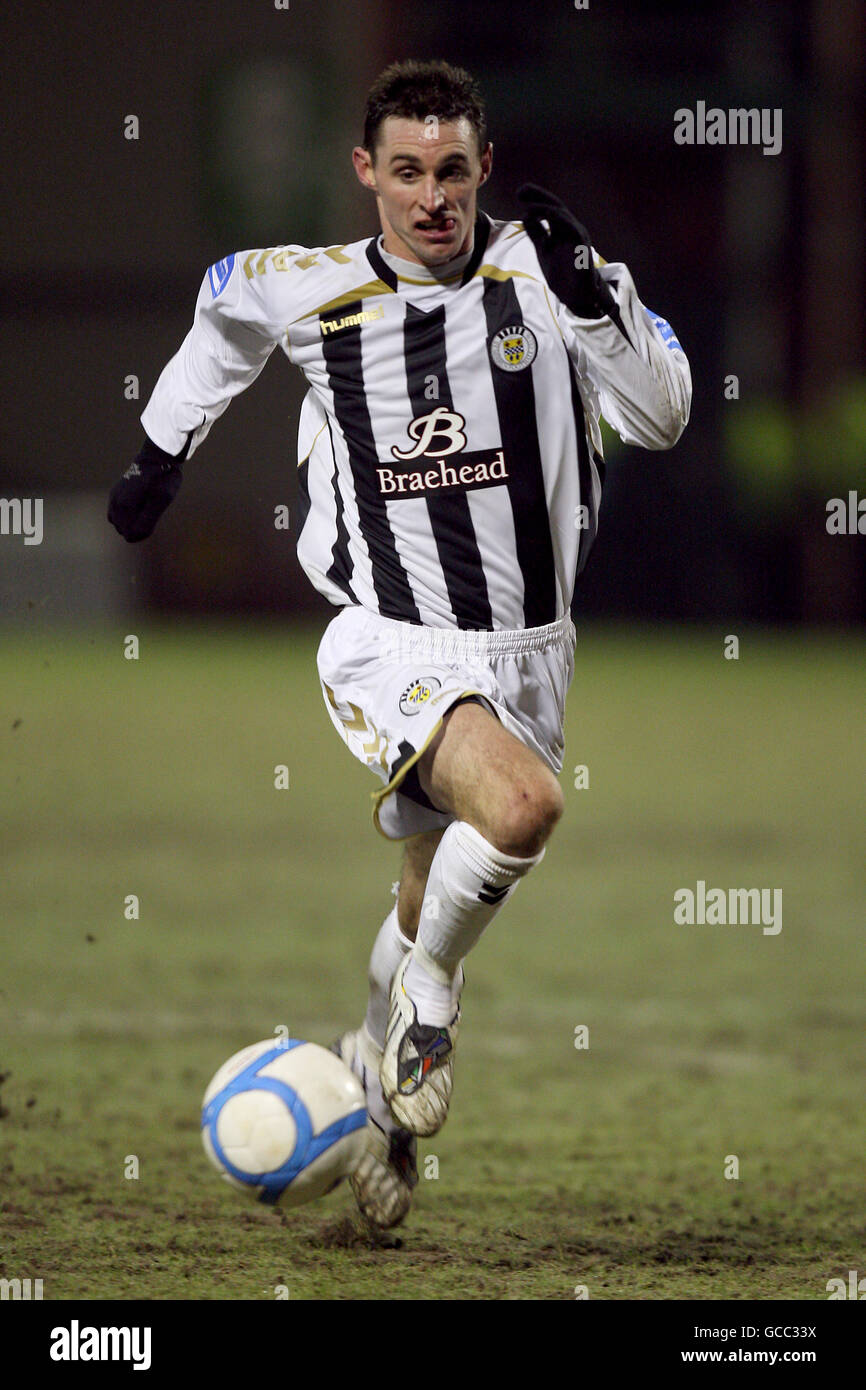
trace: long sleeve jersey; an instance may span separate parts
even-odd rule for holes
[[[689,419],[692,380],[687,359],[669,324],[641,304],[626,265],[594,260],[616,299],[618,319],[579,319],[555,296],[544,277],[533,243],[520,222],[494,221],[479,211],[471,254],[434,273],[384,254],[378,238],[314,249],[294,245],[237,252],[211,267],[202,282],[192,329],[161,375],[141,419],[148,437],[170,454],[192,454],[233,397],[253,382],[277,343],[310,384],[299,419],[299,560],[315,587],[336,605],[357,604],[392,618],[428,626],[514,630],[553,622],[565,613],[596,534],[604,473],[600,415],[628,442],[656,451],[674,446]]]

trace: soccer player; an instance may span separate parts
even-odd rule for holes
[[[417,1180],[416,1139],[439,1131],[451,1097],[465,958],[525,875],[539,863],[562,810],[563,716],[574,664],[573,587],[594,541],[604,473],[600,415],[628,442],[656,451],[674,446],[688,421],[692,384],[687,359],[668,324],[641,304],[627,266],[602,262],[583,227],[557,197],[531,184],[519,191],[522,220],[494,221],[476,206],[493,164],[482,101],[471,75],[442,62],[403,62],[385,69],[368,95],[363,142],[352,154],[356,175],[376,199],[382,236],[326,247],[283,246],[237,252],[211,267],[203,280],[192,329],[161,375],[142,416],[145,444],[110,496],[109,519],[130,542],[146,538],[179,488],[185,464],[233,397],[253,382],[277,343],[310,384],[299,418],[299,560],[316,588],[340,609],[321,639],[318,667],[327,712],[350,750],[380,778],[373,819],[385,837],[406,841],[398,895],[372,946],[366,1019],[334,1045],[364,1083],[369,1115],[367,1152],[351,1181],[360,1209],[373,1225],[388,1228],[405,1218]]]

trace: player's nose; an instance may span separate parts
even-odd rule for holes
[[[433,175],[429,175],[424,180],[421,192],[421,201],[423,209],[428,215],[436,212],[444,205],[445,199],[442,187]]]

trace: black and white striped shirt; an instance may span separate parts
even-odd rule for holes
[[[379,238],[315,250],[296,246],[240,252],[210,268],[201,287],[193,328],[161,376],[141,419],[147,434],[168,453],[179,454],[191,433],[190,455],[234,396],[255,379],[277,342],[310,383],[299,422],[300,561],[314,585],[335,604],[357,604],[390,617],[428,626],[485,629],[536,627],[553,622],[568,610],[576,576],[584,566],[595,536],[604,469],[599,421],[601,413],[627,442],[658,450],[673,446],[688,421],[692,383],[686,358],[669,325],[641,305],[626,266],[596,261],[617,299],[620,321],[577,319],[546,285],[533,244],[519,223],[493,221],[479,212],[472,251],[435,273],[384,254]]]

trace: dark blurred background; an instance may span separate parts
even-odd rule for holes
[[[295,432],[304,382],[277,350],[253,388],[235,402],[187,467],[184,488],[149,543],[129,548],[104,521],[106,493],[140,446],[139,417],[162,367],[183,340],[205,267],[231,250],[291,242],[344,243],[378,231],[373,203],[354,179],[349,156],[360,135],[365,92],[382,67],[396,58],[441,56],[471,68],[486,95],[495,169],[480,203],[493,216],[514,216],[516,186],[529,179],[554,189],[587,225],[602,256],[629,264],[642,301],[671,321],[690,359],[695,387],[691,424],[673,453],[645,453],[607,433],[608,477],[597,548],[576,592],[576,613],[603,617],[852,623],[866,619],[866,540],[826,531],[828,499],[866,493],[866,379],[864,375],[864,187],[866,183],[864,11],[856,0],[815,0],[699,6],[689,3],[514,3],[310,0],[215,0],[196,6],[129,0],[123,3],[5,8],[2,23],[2,289],[3,407],[0,413],[0,498],[44,498],[44,541],[38,546],[0,535],[0,597],[6,617],[91,618],[139,605],[153,611],[329,613],[296,563],[294,532],[274,528],[274,507],[295,507]],[[782,109],[782,150],[766,156],[760,146],[683,146],[674,142],[674,112],[706,106]]]

